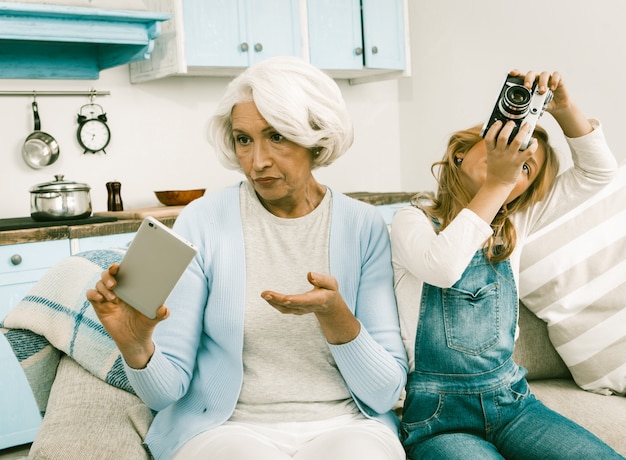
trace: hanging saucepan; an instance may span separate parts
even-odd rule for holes
[[[32,106],[34,121],[34,131],[25,140],[22,151],[22,155],[27,165],[34,169],[39,169],[52,164],[58,159],[59,153],[59,146],[56,140],[50,135],[40,130],[41,124],[39,115],[37,102],[33,101]]]

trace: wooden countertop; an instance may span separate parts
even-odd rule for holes
[[[81,238],[135,232],[140,226],[142,219],[119,219],[119,221],[68,226],[60,222],[58,226],[0,231],[0,246],[5,245],[65,239]],[[415,192],[396,192],[384,193],[357,192],[345,194],[356,199],[376,205],[381,205],[409,201]],[[156,217],[167,226],[172,227],[176,218],[176,216]]]
[[[383,193],[361,192],[353,192],[351,193],[346,193],[346,195],[356,199],[362,201],[375,205],[383,205],[397,203],[408,202],[417,192],[387,192]]]
[[[0,231],[0,246],[4,245],[55,240],[77,238],[81,238],[135,232],[139,227],[142,221],[141,219],[128,219],[111,222],[97,223],[71,226],[60,224],[56,226],[15,230]],[[172,227],[176,217],[167,217],[158,219],[166,225]]]

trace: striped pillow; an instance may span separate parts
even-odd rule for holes
[[[546,321],[551,342],[569,369],[576,383],[585,390],[603,394],[626,394],[626,164],[619,168],[616,178],[598,194],[579,207],[529,237],[522,252],[520,279],[520,300],[540,318]]]

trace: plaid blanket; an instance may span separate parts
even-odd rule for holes
[[[115,344],[101,324],[85,295],[87,289],[93,288],[104,270],[113,262],[119,262],[125,253],[125,249],[107,249],[84,252],[68,257],[49,269],[20,302],[8,314],[0,325],[0,331],[4,333],[25,373],[41,412],[45,412],[47,400],[61,354],[67,354],[96,377],[118,388],[134,393],[125,373],[121,356]]]

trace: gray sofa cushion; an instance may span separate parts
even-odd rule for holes
[[[516,363],[524,367],[528,370],[527,380],[554,378],[572,378],[569,370],[553,347],[548,335],[546,323],[537,317],[531,312],[520,302],[519,315],[519,321],[520,335],[516,343],[513,357]]]
[[[90,373],[67,355],[63,355],[60,360],[56,376],[51,390],[46,414],[29,454],[29,459],[46,460],[131,460],[147,460],[149,456],[142,443],[153,417],[151,411],[137,396],[108,384]]]
[[[624,431],[626,424],[626,398],[621,396],[607,396],[581,390],[571,378],[565,379],[534,380],[529,382],[531,390],[536,397],[549,407],[583,426],[610,445],[621,454],[626,456],[626,438]]]

